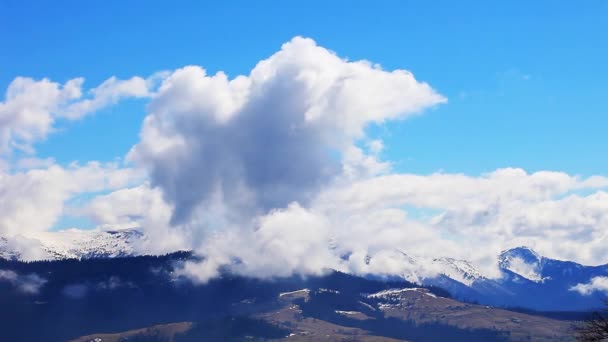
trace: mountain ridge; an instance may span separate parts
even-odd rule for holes
[[[608,276],[608,265],[586,266],[574,262],[558,260],[542,256],[529,247],[521,246],[502,251],[498,257],[498,266],[503,277],[493,278],[485,275],[470,261],[447,257],[428,259],[418,258],[401,251],[395,251],[394,256],[409,266],[407,272],[397,276],[408,281],[422,285],[440,287],[449,291],[455,298],[487,304],[501,306],[522,307],[537,310],[586,310],[600,304],[596,295],[583,295],[571,289],[581,283],[587,283],[595,276]],[[137,245],[147,237],[137,228],[126,229],[101,231],[97,230],[88,231],[72,230],[41,233],[37,239],[27,239],[28,242],[43,252],[35,258],[30,255],[28,260],[52,260],[126,257],[142,255]],[[6,238],[0,238],[0,258],[11,260],[23,260],[23,254],[17,249],[23,246],[23,242],[19,243]],[[373,262],[373,256],[367,256],[366,263]],[[434,273],[428,272],[430,267]]]
[[[29,261],[42,260],[104,258],[141,255],[135,246],[144,238],[144,234],[137,228],[124,228],[126,229],[108,230],[104,231],[96,230],[87,231],[74,229],[52,232],[42,232],[33,237],[18,236],[10,238],[0,237],[0,258],[12,260],[25,260]]]

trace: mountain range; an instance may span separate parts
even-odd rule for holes
[[[548,317],[543,313],[528,313],[457,301],[444,289],[414,284],[405,280],[376,280],[334,271],[307,277],[296,276],[273,279],[255,279],[225,272],[203,284],[195,283],[174,273],[179,264],[196,257],[187,251],[160,256],[138,256],[25,262],[0,259],[0,340],[13,342],[24,341],[126,342],[143,341],[151,342],[250,341],[538,341],[571,341],[576,317]]]
[[[527,247],[518,247],[500,252],[498,264],[502,277],[497,278],[486,276],[469,261],[445,257],[437,258],[430,261],[433,269],[438,271],[436,276],[423,276],[424,267],[429,264],[429,260],[423,260],[400,251],[396,254],[400,262],[407,263],[412,271],[399,275],[404,280],[422,285],[440,287],[450,292],[452,296],[461,300],[502,307],[516,307],[544,311],[582,311],[596,308],[601,305],[601,299],[599,294],[584,295],[571,289],[578,284],[589,283],[593,277],[608,276],[608,265],[594,266],[585,266],[574,262],[557,260],[544,257]],[[41,253],[36,259],[48,260],[106,258],[131,256],[138,255],[135,245],[146,237],[137,228],[105,231],[91,231],[73,230],[43,233],[36,239],[28,239],[28,243],[36,246]],[[11,260],[20,260],[24,259],[19,249],[22,245],[6,238],[0,238],[0,258]]]
[[[141,240],[145,238],[143,233],[136,229],[106,230],[108,231],[71,229],[62,231],[50,232],[40,232],[34,237],[28,237],[8,238],[0,237],[0,258],[11,260],[47,260],[80,259],[116,257],[138,255],[134,246]],[[35,251],[27,254],[23,251]]]

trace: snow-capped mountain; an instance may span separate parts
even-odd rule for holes
[[[475,301],[485,304],[529,308],[540,310],[583,310],[598,306],[600,294],[583,295],[571,289],[576,285],[589,283],[593,277],[608,276],[608,265],[598,266],[584,266],[573,262],[556,260],[544,257],[527,247],[518,247],[501,252],[497,262],[503,276],[498,278],[485,275],[469,261],[445,257],[432,259],[416,257],[397,250],[384,253],[383,257],[387,257],[403,266],[404,270],[400,277],[414,283],[436,286],[446,289],[455,297],[459,299]],[[125,229],[105,231],[94,230],[90,231],[74,230],[41,233],[34,238],[0,238],[0,258],[19,260],[49,260],[71,258],[83,259],[92,258],[104,258],[137,255],[137,244],[146,237],[136,229]],[[375,263],[374,256],[367,256],[365,262],[371,266]]]
[[[539,282],[543,281],[542,274],[542,264],[544,258],[530,248],[524,246],[504,251],[500,254],[499,261],[499,266],[501,269],[510,271],[524,278],[535,282]]]
[[[480,271],[479,271],[469,262],[464,260],[460,260],[452,258],[444,258],[433,259],[433,264],[438,266],[442,275],[466,285],[470,286],[477,280],[485,278]]]
[[[95,230],[90,231],[74,229],[54,232],[43,232],[33,237],[24,237],[0,238],[0,258],[18,260],[52,260],[72,258],[80,259],[129,256],[137,254],[134,246],[144,235],[136,229],[127,229],[103,231]]]
[[[542,256],[529,247],[518,247],[501,252],[498,258],[498,267],[502,274],[498,278],[485,275],[469,261],[443,257],[430,260],[405,254],[404,252],[392,253],[406,269],[400,276],[409,281],[423,285],[440,287],[446,289],[456,298],[492,305],[514,307],[521,307],[539,310],[586,310],[601,305],[601,293],[585,295],[571,289],[577,285],[589,283],[593,277],[608,276],[608,265],[596,266],[585,266],[573,262],[556,260]],[[372,265],[374,261],[373,256],[366,261]]]
[[[454,275],[444,271],[445,278],[425,279],[424,283],[443,287],[459,298],[472,300],[486,304],[516,307],[523,307],[541,310],[585,310],[598,307],[601,303],[602,293],[585,295],[572,290],[574,286],[591,282],[592,278],[600,276],[608,276],[608,265],[594,266],[585,266],[574,262],[557,260],[542,256],[530,248],[526,247],[518,247],[501,252],[499,258],[498,265],[503,277],[491,278],[480,275],[470,281],[464,282],[459,279],[459,274],[465,274],[464,269]]]

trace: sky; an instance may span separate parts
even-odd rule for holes
[[[215,245],[215,264],[193,266],[193,273],[208,275],[229,260],[254,256],[255,247],[243,255],[216,246],[239,245],[236,237],[244,226],[256,226],[252,240],[280,242],[276,253],[293,263],[276,268],[312,272],[328,266],[366,272],[389,272],[392,258],[387,250],[414,248],[414,243],[484,262],[504,248],[526,243],[546,254],[591,264],[608,263],[608,255],[601,247],[608,239],[607,193],[607,113],[608,45],[602,43],[608,31],[608,3],[604,1],[571,2],[381,1],[200,2],[196,1],[58,2],[1,0],[0,5],[0,86],[6,94],[0,98],[1,208],[0,234],[15,236],[57,229],[143,226],[168,244],[144,248],[171,248],[190,240],[202,249]],[[346,239],[341,252],[355,256],[347,266],[326,250],[326,239]],[[374,253],[384,262],[371,271],[353,259],[359,254]],[[292,245],[299,244],[319,251],[318,258],[304,264]],[[276,269],[264,267],[275,255],[271,255],[241,272],[276,274]],[[469,242],[488,245],[488,250],[471,255]],[[380,234],[384,240],[363,245],[370,234]],[[370,229],[353,224],[360,217],[369,218]],[[277,225],[293,226],[286,241]],[[319,239],[303,242],[311,233]]]
[[[0,56],[0,84],[5,86],[17,76],[44,77],[59,81],[81,76],[86,78],[86,85],[93,86],[111,76],[126,78],[193,64],[201,65],[211,72],[222,70],[233,76],[248,72],[257,61],[270,55],[283,43],[297,35],[313,38],[320,44],[350,59],[368,59],[389,69],[402,68],[409,70],[450,99],[450,103],[414,120],[375,130],[375,134],[386,134],[386,158],[399,161],[399,170],[429,173],[438,170],[478,174],[502,167],[515,165],[533,171],[550,168],[586,175],[606,172],[608,161],[600,157],[607,148],[603,133],[606,122],[604,100],[606,88],[602,81],[608,76],[608,66],[604,63],[608,47],[601,43],[608,28],[608,6],[603,0],[584,3],[541,1],[532,3],[523,1],[486,5],[475,3],[388,1],[373,7],[363,1],[309,2],[225,2],[221,5],[179,1],[175,3],[132,1],[127,4],[95,2],[83,6],[69,0],[56,3],[40,2],[2,1],[0,15],[0,37],[3,47]],[[82,122],[62,125],[63,130],[37,147],[39,156],[54,158],[60,162],[94,159],[107,161],[124,155],[135,142],[144,112],[142,103],[134,102],[106,109],[103,114]],[[116,134],[94,134],[107,129],[115,130]]]

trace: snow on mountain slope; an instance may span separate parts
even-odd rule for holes
[[[9,247],[9,242],[6,238],[2,237],[0,237],[0,258],[9,259],[19,259],[19,255],[16,251]]]
[[[442,275],[465,285],[469,286],[477,280],[485,278],[483,274],[479,271],[468,261],[445,257],[433,259],[409,255],[404,252],[396,250],[389,254],[393,260],[398,260],[403,269],[401,277],[411,282],[421,284],[426,283],[425,279],[431,278]],[[376,257],[368,257],[367,264],[374,263]],[[386,257],[387,253],[382,256]]]
[[[116,257],[136,255],[134,247],[138,240],[143,238],[143,234],[135,229],[125,229],[109,231],[88,230],[90,231],[73,229],[63,231],[39,233],[36,237],[0,238],[0,257],[7,259],[39,260],[43,259],[52,260],[71,258],[84,259],[89,258]]]
[[[414,291],[422,293],[425,295],[435,298],[438,297],[427,289],[423,288],[403,288],[401,289],[390,289],[367,295],[368,298],[385,299],[392,299],[396,297],[399,297],[402,293],[410,291]]]
[[[504,251],[500,254],[499,261],[499,266],[501,269],[510,271],[529,280],[536,282],[543,282],[542,272],[543,260],[544,258],[530,248],[523,246],[525,247],[519,247]]]
[[[466,285],[471,286],[476,280],[480,279],[485,278],[471,263],[467,261],[444,257],[444,258],[433,259],[433,264],[439,267],[440,273],[450,278]]]
[[[484,278],[484,276],[468,261],[445,257],[439,258],[432,258],[417,256],[413,256],[399,250],[393,250],[389,251],[383,251],[370,256],[366,256],[365,262],[369,267],[368,271],[373,275],[375,271],[381,271],[377,273],[386,273],[385,268],[388,263],[392,268],[393,275],[398,275],[402,278],[410,282],[420,284],[424,284],[426,279],[436,277],[442,275],[461,283],[470,286],[475,280]]]

